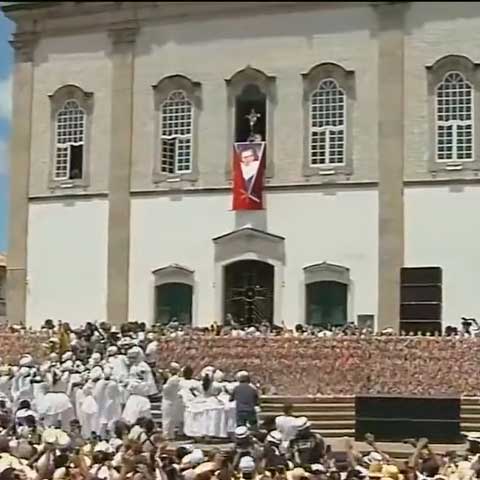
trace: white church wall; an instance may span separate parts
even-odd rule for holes
[[[372,33],[376,27],[375,11],[369,6],[362,7],[327,9],[320,5],[314,10],[297,8],[293,11],[250,15],[236,15],[189,20],[189,18],[143,27],[137,39],[135,69],[135,90],[132,187],[136,190],[152,188],[152,174],[155,156],[155,121],[153,85],[168,75],[181,74],[201,84],[202,107],[198,117],[198,162],[200,177],[195,186],[221,186],[226,184],[225,167],[231,156],[230,133],[228,129],[227,85],[225,80],[249,65],[275,77],[276,101],[274,107],[273,150],[266,153],[274,158],[275,175],[271,183],[300,182],[305,180],[302,174],[303,142],[303,84],[302,75],[318,64],[325,62],[337,63],[355,74],[355,95],[353,113],[353,142],[354,172],[351,180],[377,179],[377,96],[377,40]]]
[[[48,318],[70,322],[72,326],[83,324],[87,321],[102,320],[106,319],[106,285],[108,201],[102,199],[50,201],[30,204],[28,232],[27,301],[27,326],[38,327]]]
[[[298,191],[268,193],[266,200],[266,210],[262,212],[231,212],[231,193],[202,194],[178,196],[134,197],[132,201],[131,218],[130,295],[130,320],[152,322],[154,312],[154,269],[176,263],[194,270],[195,285],[194,290],[193,317],[196,325],[208,325],[218,319],[218,305],[222,303],[222,287],[216,275],[213,238],[249,224],[254,227],[285,238],[286,261],[282,271],[283,284],[279,286],[279,311],[275,317],[277,322],[293,326],[304,321],[305,309],[303,267],[324,261],[349,267],[352,281],[349,304],[349,320],[355,320],[357,314],[377,314],[377,219],[378,211],[376,190],[352,190],[332,192]]]
[[[86,156],[89,164],[83,167],[89,171],[89,192],[104,192],[108,190],[109,170],[111,99],[111,60],[109,56],[111,41],[106,33],[87,33],[82,35],[42,37],[35,52],[35,61],[32,118],[32,160],[30,170],[30,195],[43,195],[62,194],[73,189],[60,189],[54,192],[49,189],[49,183],[53,159],[52,144],[52,135],[53,123],[51,119],[51,103],[49,95],[54,93],[59,87],[69,84],[75,85],[87,92],[93,93],[93,112],[91,122],[91,135]]]
[[[429,125],[432,120],[429,116],[427,70],[426,66],[447,55],[465,55],[474,62],[480,62],[480,10],[477,2],[409,2],[406,12],[405,61],[405,126],[405,179],[409,180],[427,178],[431,178],[428,167],[429,150],[432,143],[429,135]],[[468,173],[455,171],[437,175],[437,176],[456,177],[468,176]]]
[[[460,316],[472,316],[480,319],[479,284],[480,260],[480,219],[476,206],[480,204],[480,184],[470,186],[454,186],[408,187],[405,192],[405,265],[409,267],[424,266],[440,266],[443,272],[443,325],[460,325]]]

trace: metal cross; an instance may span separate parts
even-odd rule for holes
[[[250,128],[250,135],[252,136],[254,133],[254,126],[257,121],[257,119],[261,117],[261,114],[255,112],[255,111],[252,107],[252,109],[249,114],[244,117],[249,120]]]

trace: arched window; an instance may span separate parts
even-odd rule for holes
[[[65,103],[62,109],[57,113],[56,126],[56,136],[55,171],[54,176],[55,180],[73,180],[82,178],[85,136],[86,118],[85,112],[80,106],[77,101],[73,99],[69,99]]]
[[[252,140],[266,142],[266,178],[273,177],[274,164],[272,155],[274,142],[274,112],[276,104],[276,81],[274,76],[268,75],[264,72],[249,65],[234,73],[230,78],[226,79],[228,108],[227,113],[227,126],[229,134],[229,149],[236,142],[244,142]],[[227,178],[231,179],[232,171],[232,165],[231,156],[227,157],[225,168]],[[256,120],[251,133],[250,129],[250,123],[247,116],[252,113],[256,114]]]
[[[182,75],[177,74],[162,78],[157,84],[153,86],[156,115],[156,159],[153,174],[153,180],[157,183],[166,182],[173,177],[179,180],[196,181],[198,177],[197,144],[199,118],[201,110],[201,85]]]
[[[461,162],[473,160],[473,88],[462,73],[454,71],[447,73],[442,81],[438,85],[436,91],[436,148],[437,162]]]
[[[327,62],[316,65],[307,72],[302,74],[304,91],[303,96],[304,124],[304,149],[303,170],[304,176],[327,175],[337,176],[339,180],[345,175],[351,175],[353,171],[353,113],[355,102],[355,76],[353,71],[348,70],[337,64]]]
[[[184,91],[176,90],[170,93],[162,106],[161,113],[161,172],[164,174],[171,174],[190,173],[192,169],[192,152],[193,144],[192,140],[193,124],[193,106],[191,102]]]
[[[51,188],[73,186],[87,186],[89,182],[88,174],[89,166],[89,148],[91,125],[93,110],[93,93],[87,92],[75,85],[68,84],[62,86],[49,96],[51,103],[51,114],[52,128],[51,132],[52,152],[51,170],[49,183]]]
[[[475,140],[476,130],[480,113],[480,97],[475,93],[480,72],[480,64],[474,62],[468,57],[461,55],[448,55],[438,59],[432,64],[426,66],[427,72],[428,102],[429,121],[428,125],[429,131],[428,158],[430,172],[451,171],[450,175],[457,170],[478,172],[480,168],[480,142]]]
[[[341,165],[345,163],[345,135],[346,113],[346,98],[345,93],[333,78],[323,79],[319,84],[318,88],[311,94],[310,107],[310,166],[333,165]]]

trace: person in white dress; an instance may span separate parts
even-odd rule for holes
[[[128,378],[133,379],[137,378],[137,374],[140,373],[145,384],[146,392],[147,396],[151,396],[157,394],[158,390],[153,374],[149,365],[144,360],[144,353],[140,347],[134,347],[127,351],[127,359],[129,370]]]
[[[68,386],[62,379],[62,375],[60,371],[56,369],[52,369],[46,376],[47,383],[49,390],[43,397],[38,400],[37,407],[39,414],[43,419],[43,422],[46,427],[55,427],[59,426],[64,429],[68,428],[70,422],[74,417],[74,409],[72,403],[66,393]]]
[[[26,400],[33,401],[33,385],[31,381],[33,377],[33,358],[29,355],[23,355],[19,362],[19,367],[13,378],[11,390],[11,397],[16,408],[22,400]]]
[[[100,430],[99,419],[99,412],[100,410],[94,395],[95,385],[102,377],[102,373],[100,369],[94,369],[88,374],[88,378],[83,388],[79,389],[76,396],[77,406],[77,413],[78,419],[81,425],[82,436],[85,438],[90,438],[93,432],[94,433],[98,434]]]
[[[277,431],[281,434],[282,438],[281,449],[283,453],[288,449],[289,442],[295,438],[297,433],[297,427],[298,423],[297,418],[292,415],[293,406],[287,402],[283,407],[283,414],[275,418],[275,426]]]
[[[112,432],[113,427],[115,422],[121,418],[122,412],[121,394],[120,387],[117,381],[112,378],[112,370],[108,367],[104,367],[104,379],[102,383],[102,393],[103,403],[99,403],[100,407],[99,421],[101,428],[102,435],[107,432]]]
[[[179,378],[180,366],[176,363],[171,363],[169,370],[170,375],[169,377],[163,386],[162,393],[162,426],[163,434],[166,440],[173,440],[175,436],[175,430],[180,426],[183,409],[183,402],[180,393],[180,376]]]
[[[225,420],[226,424],[225,428],[228,435],[231,436],[234,434],[236,427],[236,413],[235,402],[231,400],[231,396],[234,389],[236,385],[234,382],[229,382],[225,381],[225,376],[223,372],[219,370],[217,370],[214,375],[214,380],[216,385],[220,386],[221,392],[218,398],[223,402],[225,411]]]
[[[122,415],[122,419],[131,425],[135,424],[140,417],[151,418],[151,404],[148,398],[148,384],[143,378],[137,378],[135,379],[130,379],[127,385],[127,391],[129,392],[129,396],[124,408]]]

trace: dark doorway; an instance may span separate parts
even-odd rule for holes
[[[253,111],[259,115],[254,126],[254,133],[261,135],[261,141],[266,141],[266,96],[256,84],[248,84],[236,98],[235,107],[235,142],[245,142],[249,140],[250,132],[250,125],[247,116]]]
[[[191,325],[192,321],[192,302],[193,286],[182,283],[166,283],[155,287],[155,322],[165,325],[173,321],[183,325]]]
[[[306,323],[313,326],[326,328],[342,326],[347,323],[347,301],[348,289],[347,285],[339,282],[331,281],[321,281],[319,282],[311,283],[306,286]]]
[[[225,267],[224,296],[224,314],[231,314],[235,322],[245,326],[250,325],[258,325],[264,322],[273,323],[274,278],[274,267],[267,263],[261,261],[251,260],[233,262]]]

